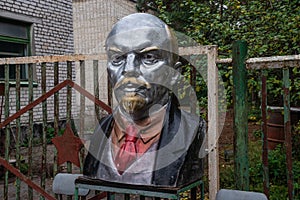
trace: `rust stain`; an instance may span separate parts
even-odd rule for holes
[[[57,136],[52,139],[52,141],[56,148],[58,153],[57,159],[58,161],[58,165],[60,165],[68,161],[74,164],[79,167],[80,167],[79,154],[79,152],[83,146],[81,139],[75,136],[71,128],[70,124],[67,124],[66,128],[62,136]]]
[[[55,198],[50,195],[43,189],[37,185],[27,177],[21,173],[18,169],[9,164],[6,160],[1,157],[0,158],[0,165],[2,165],[8,170],[16,176],[22,181],[24,182],[33,189],[49,200],[56,200]]]
[[[7,125],[11,122],[19,117],[23,114],[36,106],[63,88],[69,85],[88,98],[96,104],[101,107],[110,114],[112,111],[112,109],[102,101],[96,98],[90,93],[72,81],[70,80],[66,80],[60,83],[50,90],[45,94],[41,96],[31,103],[19,110],[18,112],[7,118],[0,124],[0,129]]]
[[[264,193],[269,199],[269,191],[270,193],[269,186],[269,170],[268,153],[268,149],[267,122],[267,85],[266,81],[267,79],[265,75],[263,73],[262,78],[262,101],[261,105],[262,113],[262,117],[263,125],[262,123],[263,141],[263,150],[262,154],[263,168],[264,178],[263,183]]]

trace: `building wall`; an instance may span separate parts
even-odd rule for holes
[[[73,0],[73,13],[74,35],[74,45],[76,54],[94,54],[105,53],[104,48],[105,40],[114,23],[126,15],[137,12],[136,10],[135,3],[128,0]],[[106,60],[98,62],[99,70],[99,80],[100,100],[108,103],[108,97],[106,65]],[[86,67],[86,87],[89,92],[94,93],[93,81],[93,69],[92,62],[86,62],[85,69]],[[92,102],[87,102],[87,106],[86,110],[88,110],[87,115],[94,115],[94,108]],[[79,66],[76,66],[77,81],[79,82]]]
[[[104,42],[106,38],[114,23],[115,23],[121,18],[129,14],[136,12],[135,3],[128,0],[77,0],[73,2],[73,13],[74,35],[74,41],[75,53],[81,54],[100,53],[100,52],[104,53]]]
[[[32,48],[32,55],[42,56],[45,55],[55,55],[74,54],[73,36],[73,23],[72,0],[60,0],[56,1],[50,0],[0,0],[0,17],[3,17],[20,21],[28,22],[32,24],[32,39],[33,43]],[[41,79],[41,70],[40,65],[36,65],[36,78],[37,86],[34,90],[34,100],[41,95],[40,81]],[[63,119],[66,115],[66,90],[60,91],[60,114]],[[47,91],[53,87],[53,64],[47,64]],[[22,87],[21,96],[21,108],[28,103],[28,87]],[[36,124],[42,121],[42,112],[41,105],[34,108],[34,118]],[[53,96],[47,100],[48,108],[48,117],[49,121],[53,120]],[[10,92],[11,100],[10,101],[11,107],[10,112],[12,115],[15,111],[15,88],[11,87]],[[60,71],[59,69],[60,76],[59,80],[62,81],[66,79],[66,64],[60,64]],[[28,123],[27,118],[28,114],[24,114],[21,119],[23,123]],[[73,79],[75,79],[75,66],[73,72]]]
[[[49,0],[0,0],[0,16],[15,19],[22,21],[33,22],[33,36],[35,43],[34,47],[35,49],[35,55],[63,54],[71,54],[74,52],[73,41],[73,36],[72,5],[72,0],[61,0],[57,1]]]

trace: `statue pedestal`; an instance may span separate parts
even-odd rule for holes
[[[179,199],[183,192],[190,190],[191,194],[191,200],[196,200],[197,194],[197,187],[201,185],[201,200],[204,200],[204,186],[203,181],[199,180],[188,185],[180,187],[167,187],[147,185],[148,186],[142,185],[138,185],[110,182],[97,179],[92,179],[80,177],[75,180],[75,200],[78,200],[78,192],[79,188],[94,190],[105,192],[107,192],[107,199],[109,200],[114,199],[114,193],[120,193],[125,194],[125,199],[130,199],[130,194],[140,195],[140,200],[145,199],[145,197],[153,197],[171,199]]]

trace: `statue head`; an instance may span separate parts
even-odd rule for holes
[[[142,13],[136,13],[123,18],[115,24],[108,36],[106,42],[106,50],[108,58],[108,63],[107,68],[111,84],[114,89],[114,93],[117,100],[120,105],[121,110],[128,114],[135,120],[139,120],[148,116],[151,109],[156,105],[164,105],[168,102],[170,88],[176,80],[175,70],[178,57],[178,49],[177,42],[170,28],[161,20],[153,15]]]

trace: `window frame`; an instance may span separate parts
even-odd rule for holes
[[[23,55],[21,56],[9,56],[9,51],[7,57],[22,57],[31,56],[32,54],[32,47],[33,43],[32,32],[33,23],[21,21],[22,20],[18,20],[2,17],[0,15],[0,20],[1,22],[8,23],[16,25],[24,26],[26,29],[27,38],[25,39],[12,36],[4,35],[0,35],[0,42],[5,42],[13,44],[13,43],[26,46],[25,47],[25,48],[21,50]],[[21,68],[21,85],[24,86],[28,85],[28,64],[24,64]],[[10,85],[15,85],[16,78],[14,74],[13,77],[9,79]],[[0,83],[4,83],[5,75],[4,77],[4,74],[0,76]],[[10,65],[10,68],[17,66],[15,65]],[[35,71],[34,69],[34,73],[35,75]]]

